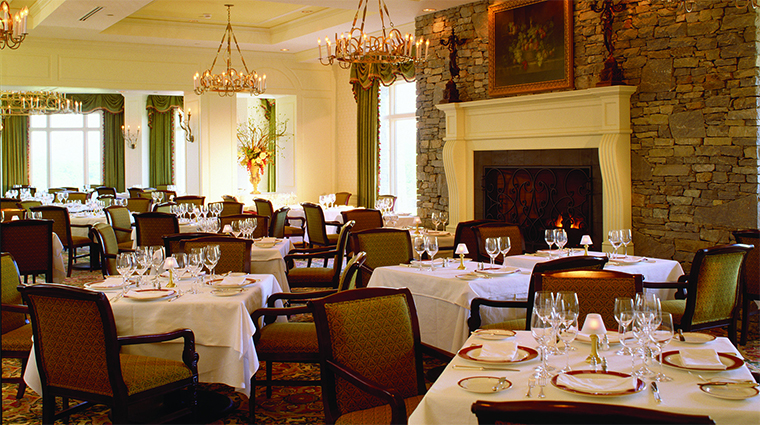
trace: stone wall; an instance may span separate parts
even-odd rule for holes
[[[615,56],[623,71],[625,83],[639,88],[631,100],[632,135],[631,139],[634,242],[637,254],[677,259],[688,266],[696,249],[732,241],[730,232],[739,228],[758,228],[758,202],[758,108],[760,104],[759,45],[760,15],[751,9],[736,9],[734,0],[698,2],[693,12],[669,8],[662,2],[623,0],[626,9],[614,15]],[[441,101],[445,84],[449,77],[447,48],[437,41],[448,38],[452,31],[465,40],[458,53],[461,72],[457,83],[462,101],[488,99],[488,7],[494,1],[481,1],[419,17],[416,22],[417,34],[432,40],[428,62],[418,70],[418,215],[427,218],[432,210],[446,211],[448,203],[442,156],[445,116],[433,106]],[[595,87],[606,56],[598,13],[592,11],[589,1],[575,1],[574,6],[574,77],[576,90]]]

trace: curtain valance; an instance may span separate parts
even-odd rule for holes
[[[390,86],[400,75],[406,82],[411,82],[415,80],[415,67],[413,62],[410,61],[399,64],[377,64],[355,63],[351,66],[349,82],[353,85],[354,97],[358,96],[356,90],[360,87],[365,90],[370,89],[374,82],[377,81],[385,86]]]
[[[120,94],[68,94],[67,97],[73,101],[77,101],[82,103],[82,113],[90,113],[96,110],[102,110],[113,114],[122,113],[124,110],[124,96]]]

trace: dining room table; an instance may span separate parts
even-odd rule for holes
[[[528,331],[517,331],[514,336],[485,333],[470,336],[431,387],[409,418],[408,424],[478,424],[477,418],[471,411],[472,404],[479,400],[494,402],[539,400],[570,401],[632,406],[675,413],[710,416],[718,425],[760,423],[760,397],[750,371],[738,351],[727,338],[706,337],[699,339],[700,345],[680,341],[675,338],[664,347],[664,371],[673,381],[657,383],[661,402],[657,402],[651,389],[651,378],[639,378],[631,376],[632,360],[630,355],[617,355],[620,344],[612,344],[608,350],[598,352],[608,363],[605,371],[584,361],[590,352],[590,343],[577,339],[569,345],[576,351],[570,351],[568,363],[573,371],[560,373],[566,362],[565,354],[547,357],[548,364],[555,369],[545,381],[545,386],[529,389],[529,379],[536,374],[534,368],[540,364],[536,342]],[[680,353],[693,349],[711,350],[720,356],[720,361],[726,366],[725,370],[705,369],[701,366],[684,366]],[[504,356],[480,356],[484,348],[491,355],[501,349]],[[659,372],[659,363],[655,362],[650,367]],[[546,396],[539,399],[539,390]]]
[[[256,329],[250,315],[256,309],[265,306],[267,297],[283,290],[272,275],[250,274],[245,277],[245,284],[238,288],[221,287],[203,284],[196,294],[191,293],[192,279],[175,279],[176,287],[166,288],[167,279],[163,280],[162,293],[153,297],[143,296],[133,288],[122,297],[118,285],[121,278],[115,277],[85,285],[87,289],[103,291],[110,300],[118,335],[141,335],[167,332],[182,328],[189,328],[194,332],[196,349],[199,355],[198,369],[200,382],[224,383],[247,395],[250,395],[250,379],[259,367],[259,363],[252,337]],[[124,346],[122,352],[176,360],[181,358],[184,341],[180,339],[170,342]],[[32,349],[24,378],[31,389],[41,395],[41,385],[36,365],[35,354]],[[144,285],[139,289],[149,289],[145,294],[150,294],[150,287]]]
[[[507,267],[488,273],[476,273],[481,267],[488,268],[488,264],[467,260],[463,262],[464,270],[458,269],[461,260],[444,258],[435,260],[432,270],[429,261],[374,268],[367,287],[389,287],[396,288],[407,287],[412,292],[419,315],[422,341],[449,352],[456,351],[469,336],[468,320],[471,302],[474,298],[485,298],[499,300],[526,300],[533,266],[540,261],[546,261],[550,258],[537,255],[524,255],[519,258],[507,257]],[[609,264],[606,269],[642,274],[647,281],[659,281],[663,277],[683,274],[679,263],[673,260],[648,258],[644,261],[629,265]],[[526,309],[485,307],[481,310],[483,323],[487,324],[525,317]],[[671,293],[667,290],[647,289],[647,291],[656,291],[661,298],[666,298]]]

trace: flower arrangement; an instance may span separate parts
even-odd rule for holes
[[[238,157],[240,165],[244,166],[248,171],[256,194],[256,188],[266,165],[275,161],[275,154],[278,148],[277,139],[285,135],[287,126],[287,121],[278,123],[275,129],[270,131],[270,127],[268,122],[258,123],[254,119],[249,119],[247,123],[241,124],[237,128],[238,148]]]
[[[528,62],[536,61],[538,67],[541,67],[546,59],[554,55],[556,49],[549,44],[549,37],[555,28],[552,19],[542,24],[535,24],[531,19],[528,25],[523,24],[519,26],[513,22],[509,22],[507,28],[508,34],[513,37],[516,37],[509,49],[513,56],[514,63],[521,65],[525,71],[528,66]]]

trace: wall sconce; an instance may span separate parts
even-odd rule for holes
[[[192,143],[194,142],[194,135],[192,134],[192,130],[190,125],[191,115],[191,111],[192,110],[188,109],[187,114],[187,118],[183,121],[184,112],[180,109],[179,118],[179,125],[181,129],[185,131],[185,138],[187,142]]]
[[[132,133],[129,126],[126,127],[122,124],[122,131],[125,142],[130,149],[136,149],[136,144],[140,137],[140,126],[137,127],[136,133]]]

